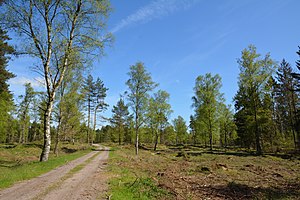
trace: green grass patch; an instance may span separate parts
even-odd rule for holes
[[[70,177],[76,173],[77,172],[84,168],[87,164],[91,162],[94,158],[100,154],[100,152],[97,153],[88,159],[83,163],[79,165],[78,165],[72,169],[67,173],[65,177],[63,177],[64,180]]]
[[[5,145],[0,145],[0,187],[1,189],[9,187],[15,183],[19,181],[27,180],[36,177],[52,170],[71,161],[84,155],[90,152],[90,149],[82,150],[77,150],[73,153],[62,153],[58,156],[56,156],[51,153],[47,162],[39,162],[38,160],[41,150],[39,147],[31,145],[17,145],[8,149]],[[76,148],[74,145],[72,148]]]
[[[148,176],[146,172],[138,168],[132,168],[132,166],[126,167],[126,164],[130,164],[130,159],[123,156],[133,156],[133,149],[127,150],[129,149],[121,149],[115,146],[110,153],[109,170],[112,174],[112,177],[109,182],[110,189],[109,193],[112,200],[127,199],[152,200],[150,199],[165,199],[169,194],[167,191],[159,187],[153,179]],[[121,161],[124,165],[120,166]]]

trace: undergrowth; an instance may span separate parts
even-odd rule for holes
[[[113,176],[109,182],[110,189],[109,193],[110,199],[114,200],[129,199],[149,200],[152,199],[168,199],[169,195],[168,191],[164,190],[165,189],[160,188],[154,180],[148,176],[146,172],[138,168],[132,169],[132,167],[126,167],[126,163],[130,165],[130,158],[128,161],[128,156],[134,158],[133,151],[129,151],[115,147],[113,147],[111,153],[110,152],[109,170]],[[119,166],[120,162],[123,162],[122,166]]]

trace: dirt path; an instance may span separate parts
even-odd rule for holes
[[[77,199],[103,199],[105,195],[105,191],[107,190],[107,176],[103,173],[102,173],[108,158],[108,148],[104,148],[99,151],[94,151],[84,156],[79,158],[36,178],[18,183],[10,188],[0,191],[0,200],[9,200],[16,199],[20,200],[39,199]],[[84,166],[81,170],[73,174],[69,171],[82,163]],[[85,165],[85,161],[91,158],[93,159]]]

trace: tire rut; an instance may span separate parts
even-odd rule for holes
[[[103,164],[108,157],[108,151],[103,151],[93,159],[82,169],[71,177],[67,179],[60,183],[64,176],[65,176],[73,169],[77,166],[86,163],[84,162],[96,155],[100,151],[94,151],[55,169],[38,177],[28,180],[17,183],[11,187],[0,191],[0,200],[9,200],[16,199],[20,200],[39,199],[44,199],[50,195],[52,191],[48,191],[51,186],[59,183],[59,187],[65,185],[65,182],[70,182],[68,181],[74,182],[74,177],[79,176],[76,174],[82,174],[83,182],[87,182],[84,177],[88,177],[96,182],[95,175],[94,178],[91,174],[97,175],[94,171],[98,172],[102,171]],[[86,186],[82,185],[77,187],[77,190],[83,190]],[[63,198],[51,198],[54,199],[71,199],[62,197]],[[42,198],[39,198],[41,194],[47,194],[46,196],[42,196]],[[86,170],[86,168],[87,168],[93,171]],[[80,182],[79,178],[75,179]],[[54,191],[56,191],[57,187],[55,187]],[[81,199],[88,199],[86,198],[78,198]],[[84,171],[85,174],[80,173]],[[108,150],[106,147],[104,150]],[[94,164],[96,166],[90,166]],[[104,182],[102,186],[105,186]],[[73,184],[70,185],[74,186]]]

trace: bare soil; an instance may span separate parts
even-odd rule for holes
[[[98,151],[94,151],[63,166],[57,168],[43,175],[36,178],[18,183],[7,189],[0,191],[0,200],[9,200],[16,199],[20,200],[39,199],[62,199],[105,199],[105,194],[108,188],[106,183],[108,179],[104,172],[104,169],[107,163],[108,155],[108,148],[102,148],[100,146]],[[79,172],[71,173],[69,171],[80,165],[84,166]],[[85,165],[85,161],[93,157],[93,159]]]

